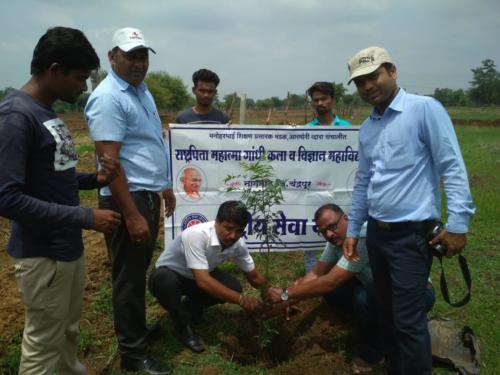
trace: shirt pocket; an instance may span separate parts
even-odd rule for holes
[[[394,170],[403,169],[410,166],[414,163],[414,159],[412,151],[412,147],[411,143],[404,139],[391,139],[387,141],[385,149],[385,167],[390,170]]]

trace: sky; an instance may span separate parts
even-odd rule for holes
[[[29,67],[34,46],[42,34],[51,26],[66,26],[82,29],[98,53],[103,69],[110,70],[107,56],[114,30],[124,27],[136,27],[142,30],[146,39],[158,54],[150,56],[150,71],[163,71],[181,78],[188,88],[192,86],[191,75],[197,69],[206,68],[217,72],[221,79],[219,96],[234,92],[243,93],[255,99],[277,96],[283,98],[288,92],[303,93],[314,81],[333,81],[347,85],[347,62],[357,51],[376,44],[387,49],[398,69],[398,83],[408,91],[423,94],[433,93],[435,88],[468,89],[472,78],[471,68],[479,67],[486,58],[494,59],[500,71],[500,0],[494,0],[276,0],[99,0],[17,0],[3,6],[0,16],[0,29],[4,37],[0,39],[0,88],[22,86],[29,78]]]

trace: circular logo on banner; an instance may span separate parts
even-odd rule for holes
[[[181,227],[182,231],[183,230],[194,225],[206,222],[208,221],[206,217],[203,215],[199,213],[192,213],[188,215],[182,220]]]

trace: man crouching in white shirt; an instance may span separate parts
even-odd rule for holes
[[[198,224],[185,229],[161,254],[150,276],[149,283],[150,292],[158,299],[161,306],[170,313],[176,334],[185,346],[197,353],[204,351],[204,344],[193,328],[193,324],[201,322],[204,308],[217,304],[227,302],[239,305],[249,313],[257,313],[262,305],[257,298],[243,294],[240,282],[234,277],[218,269],[217,266],[231,258],[245,274],[247,280],[253,287],[258,288],[267,284],[266,278],[256,270],[254,262],[242,237],[250,215],[243,203],[239,201],[225,201],[219,208],[215,221]]]

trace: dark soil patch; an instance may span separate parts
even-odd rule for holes
[[[1,303],[0,314],[0,354],[4,351],[7,340],[15,334],[18,330],[22,328],[24,321],[24,312],[17,289],[14,276],[14,266],[10,258],[6,252],[10,229],[10,224],[8,220],[0,217],[0,281],[1,285],[0,292],[0,299]]]
[[[217,368],[210,365],[209,365],[205,367],[197,374],[202,375],[220,375],[220,371]]]
[[[353,353],[354,347],[352,334],[353,330],[352,321],[342,313],[323,303],[321,299],[303,301],[298,305],[302,311],[292,316],[289,321],[279,317],[273,319],[273,326],[278,332],[265,348],[261,348],[258,338],[259,330],[259,323],[253,323],[249,333],[242,330],[242,334],[221,336],[220,340],[228,358],[243,365],[248,365],[271,369],[278,373],[289,374],[332,374],[332,368],[336,369],[333,373],[349,373],[349,368],[347,364],[345,342],[350,346],[348,352]],[[241,316],[235,319],[240,320],[245,318]]]
[[[484,126],[500,126],[500,119],[489,120],[469,119],[452,119],[452,123],[455,125],[465,125]]]
[[[470,176],[469,174],[469,179],[470,187],[473,188],[479,188],[484,187],[490,182],[484,179],[486,178],[479,176],[475,174],[471,174]]]

